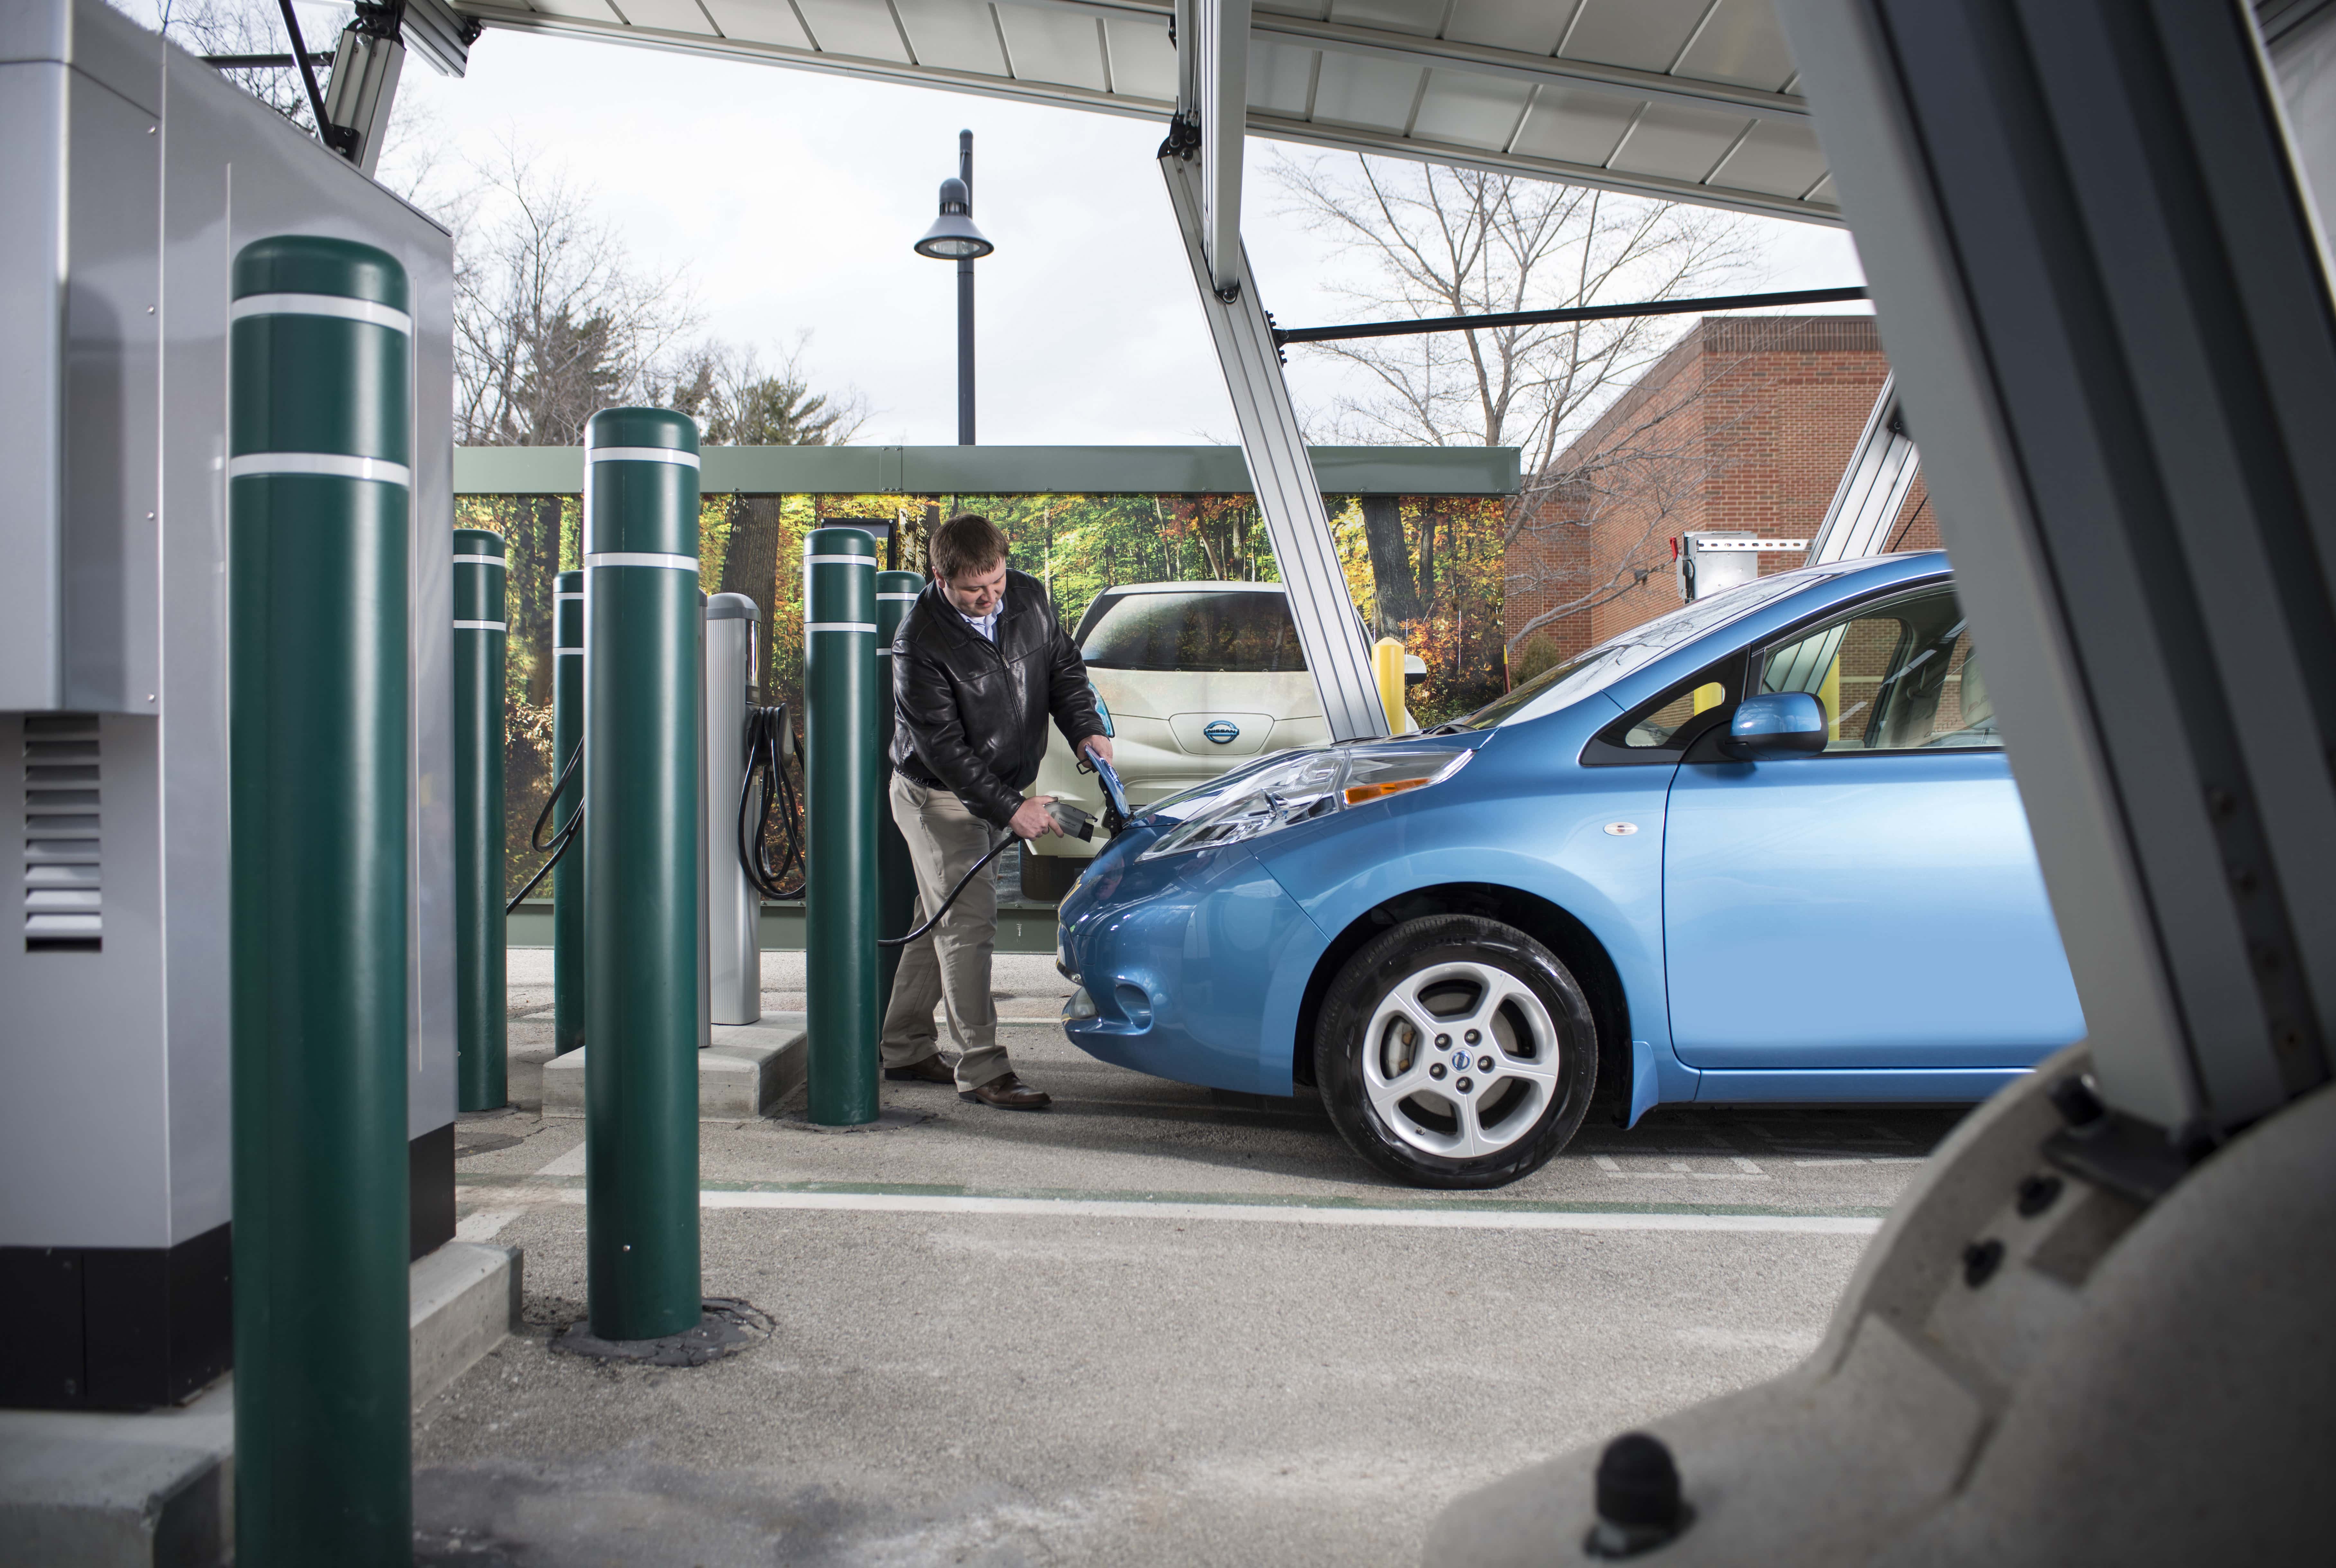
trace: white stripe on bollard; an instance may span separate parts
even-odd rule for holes
[[[467,565],[491,567],[497,570],[504,570],[507,564],[504,558],[488,555],[470,554],[456,554],[453,559],[456,566]]]
[[[468,620],[457,619],[453,622],[453,629],[501,632],[508,632],[508,626],[506,621]]]
[[[876,634],[879,628],[873,623],[841,622],[813,622],[805,624],[803,628],[806,634],[817,632],[839,632]]]
[[[697,571],[700,567],[698,557],[643,552],[599,552],[585,556],[584,564],[587,569],[608,567],[641,567]]]
[[[230,321],[256,316],[295,315],[336,317],[359,321],[389,328],[411,337],[414,332],[411,315],[380,303],[336,296],[297,293],[268,293],[246,296],[231,302]]]
[[[877,564],[875,557],[847,554],[823,554],[820,555],[807,555],[803,560],[806,568],[822,565],[842,565],[862,566],[873,570]]]
[[[411,471],[406,465],[374,458],[317,453],[271,453],[234,455],[228,460],[228,475],[231,479],[278,475],[321,476],[378,482],[411,488]]]
[[[647,447],[587,447],[585,456],[588,463],[630,461],[667,463],[695,468],[702,467],[698,453],[676,449]]]

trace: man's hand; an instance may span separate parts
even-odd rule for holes
[[[1017,810],[1008,823],[1009,830],[1027,842],[1048,834],[1058,834],[1060,831],[1046,807],[1052,796],[1042,795],[1026,799]]]
[[[1097,758],[1106,763],[1114,762],[1112,740],[1108,737],[1099,734],[1083,738],[1077,745],[1076,750],[1092,758]]]

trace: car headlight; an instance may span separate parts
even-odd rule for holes
[[[1475,753],[1470,749],[1399,747],[1367,750],[1342,748],[1302,753],[1246,774],[1217,798],[1196,803],[1200,807],[1142,852],[1138,859],[1148,860],[1243,842],[1351,807],[1439,783],[1458,772]]]

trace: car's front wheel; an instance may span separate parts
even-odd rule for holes
[[[1596,1078],[1596,1029],[1584,994],[1568,969],[1546,947],[1514,927],[1475,915],[1436,915],[1405,922],[1375,938],[1343,966],[1325,998],[1315,1041],[1317,1079],[1330,1116],[1351,1148],[1386,1174],[1419,1186],[1487,1189],[1510,1183],[1542,1166],[1571,1140],[1586,1113]]]

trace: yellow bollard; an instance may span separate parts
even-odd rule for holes
[[[1405,706],[1406,684],[1404,665],[1405,647],[1401,641],[1391,637],[1381,637],[1373,647],[1372,660],[1375,677],[1387,718],[1390,734],[1404,734],[1414,728]]]

